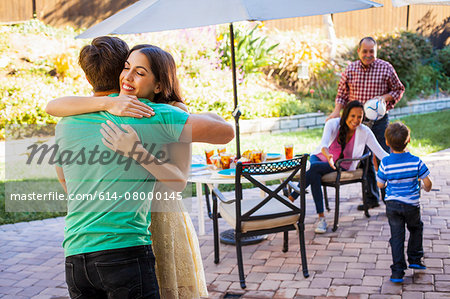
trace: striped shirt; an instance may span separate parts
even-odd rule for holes
[[[356,100],[364,104],[366,102],[374,97],[383,95],[389,93],[395,101],[386,103],[387,110],[392,109],[396,103],[400,100],[405,90],[405,88],[399,79],[397,74],[391,64],[381,59],[377,59],[368,66],[364,66],[360,60],[352,62],[345,70],[342,74],[338,87],[338,90],[335,102],[344,106],[350,101],[354,101]]]
[[[384,184],[387,183],[386,192],[386,201],[391,200],[399,201],[406,204],[417,206],[419,205],[419,194],[420,188],[419,179],[425,179],[430,173],[426,165],[421,160],[419,157],[414,156],[408,152],[403,153],[392,153],[388,156],[382,159],[377,175],[377,181]]]

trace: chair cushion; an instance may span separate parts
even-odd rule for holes
[[[300,214],[296,214],[294,215],[286,216],[264,220],[243,221],[241,225],[242,232],[278,227],[296,223],[299,219]],[[252,215],[257,216],[293,211],[277,200],[273,198],[261,208]],[[235,203],[226,204],[220,201],[219,207],[219,211],[221,215],[231,227],[235,228],[236,224],[236,212]],[[246,199],[241,201],[241,209],[243,215],[264,199],[259,199]]]
[[[361,179],[363,174],[363,169],[355,169],[357,170],[349,171],[342,171],[341,174],[341,181],[348,181],[357,179]],[[323,176],[322,177],[322,182],[324,182],[331,183],[336,181],[337,174],[337,170],[327,174]]]

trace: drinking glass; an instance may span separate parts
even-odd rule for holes
[[[214,150],[205,150],[206,164],[210,165],[214,163],[213,162],[212,163],[211,158],[214,154]]]
[[[285,158],[288,159],[292,159],[293,157],[293,145],[291,144],[287,144],[284,146],[285,152]]]

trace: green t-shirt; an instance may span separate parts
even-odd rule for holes
[[[154,154],[158,153],[164,144],[177,142],[189,115],[185,112],[173,106],[164,104],[156,104],[144,99],[139,99],[154,109],[155,115],[149,118],[142,118],[118,117],[106,112],[92,113],[62,118],[56,128],[57,164],[63,168],[69,197],[68,202],[68,212],[66,218],[65,236],[63,244],[66,256],[98,251],[151,244],[149,228],[150,223],[150,207],[155,178],[142,167],[132,160],[113,152],[102,143],[101,124],[109,120],[117,125],[128,124],[134,128],[145,147]]]

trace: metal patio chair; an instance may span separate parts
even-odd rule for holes
[[[366,197],[365,190],[367,187],[367,176],[369,160],[372,156],[370,152],[359,158],[347,159],[339,159],[336,163],[337,172],[336,170],[323,176],[321,182],[323,189],[326,210],[330,211],[327,192],[327,187],[335,187],[335,205],[334,224],[332,230],[333,232],[337,230],[338,226],[339,218],[340,190],[340,186],[350,184],[357,183],[361,183],[362,189],[362,195],[363,199],[364,211],[366,217],[370,217],[368,210],[367,200]],[[363,168],[358,168],[352,171],[346,171],[340,166],[342,162],[346,162],[347,161],[359,161]]]
[[[244,273],[241,238],[251,236],[265,235],[271,233],[284,232],[282,252],[288,252],[288,230],[298,230],[301,256],[301,261],[304,278],[308,276],[304,230],[305,208],[305,175],[308,155],[304,154],[289,160],[275,162],[248,164],[237,163],[235,181],[235,199],[227,200],[217,188],[211,190],[213,209],[212,213],[214,232],[214,262],[219,264],[219,235],[218,218],[222,216],[235,230],[235,241],[240,283],[242,288],[246,288]],[[283,194],[283,190],[292,179],[299,174],[300,188],[299,187],[300,199],[299,204],[295,205]],[[268,195],[264,198],[245,199],[242,191],[242,181],[244,177],[256,187],[261,189]],[[274,174],[288,171],[292,173],[284,180],[272,190],[258,180],[263,175]]]

